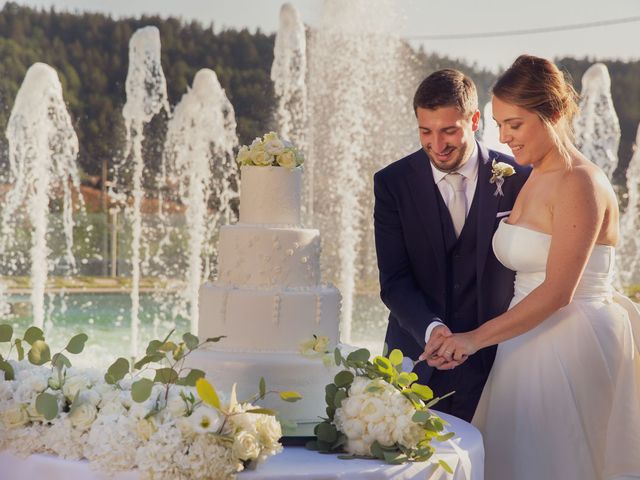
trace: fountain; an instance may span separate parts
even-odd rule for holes
[[[131,157],[132,164],[130,173],[132,178],[132,204],[126,204],[126,214],[132,226],[131,262],[132,266],[131,311],[131,353],[134,358],[137,353],[138,343],[139,301],[142,223],[141,210],[144,193],[142,184],[144,164],[142,153],[142,147],[144,138],[143,127],[157,114],[164,109],[168,114],[170,110],[167,98],[166,83],[160,60],[160,36],[157,27],[143,27],[136,31],[130,40],[129,49],[129,68],[126,81],[127,101],[123,108],[126,132],[126,145],[123,159],[126,160]],[[122,180],[118,174],[121,170],[117,170],[115,185],[122,185]]]
[[[235,218],[232,207],[237,198],[237,167],[234,157],[234,150],[238,145],[234,110],[219,82],[214,71],[202,68],[195,76],[192,89],[187,92],[176,107],[169,123],[164,152],[163,170],[165,177],[163,184],[170,184],[174,193],[172,199],[186,206],[185,216],[188,235],[188,279],[184,297],[188,305],[192,332],[196,333],[198,325],[198,294],[201,283],[211,276],[210,259],[216,257],[215,243],[211,241],[221,225],[229,223]],[[213,209],[207,208],[214,201]]]
[[[304,48],[303,29],[292,6],[283,6],[273,70],[288,75],[278,81],[279,112],[284,109],[300,113],[278,116],[280,132],[305,132],[308,176],[307,199],[312,224],[323,232],[323,256],[324,276],[335,283],[343,295],[341,339],[350,342],[354,297],[357,287],[378,295],[376,259],[373,244],[373,221],[372,175],[375,171],[417,148],[417,137],[411,99],[419,78],[407,67],[402,44],[396,34],[398,19],[392,16],[394,1],[385,1],[374,10],[365,0],[355,0],[347,3],[334,0],[326,0],[324,4],[320,27],[310,31],[307,39],[306,104],[303,84]]]
[[[620,240],[617,251],[617,276],[620,286],[640,285],[640,238],[637,233],[640,229],[640,147],[640,127],[639,125],[636,137],[634,154],[630,162],[626,173],[627,185],[627,205],[620,218]]]
[[[611,81],[607,67],[601,63],[596,63],[589,68],[582,77],[582,87],[579,113],[574,120],[575,140],[576,147],[589,159],[601,167],[610,180],[618,164],[618,158],[617,154],[620,141],[621,132],[618,119],[611,96]]]
[[[0,254],[2,258],[4,275],[20,274],[27,260],[14,250],[19,244],[18,234],[21,230],[30,231],[23,224],[30,224],[31,236],[28,252],[30,267],[28,271],[31,277],[31,296],[33,324],[42,328],[45,322],[45,290],[48,274],[54,271],[63,276],[74,275],[76,265],[73,251],[73,215],[72,194],[80,192],[80,184],[77,168],[78,140],[64,102],[61,84],[54,69],[44,63],[35,63],[28,70],[16,98],[9,120],[6,133],[9,144],[10,171],[8,181],[12,185],[3,208],[0,239]],[[61,226],[57,226],[50,219],[49,203],[62,197],[62,211]],[[64,248],[54,256],[49,241],[59,227],[62,231],[64,239]]]

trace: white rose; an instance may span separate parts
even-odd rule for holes
[[[276,132],[271,131],[263,135],[263,141],[266,145],[267,142],[271,142],[276,140],[280,141]]]
[[[77,376],[67,377],[64,382],[62,386],[62,391],[65,396],[68,400],[73,401],[78,391],[85,389],[89,386],[88,380],[84,376],[78,375]]]
[[[92,389],[88,389],[80,392],[79,398],[82,402],[86,402],[91,404],[92,406],[96,407],[100,404],[101,400],[101,396],[96,390]]]
[[[366,423],[371,424],[380,422],[384,418],[386,410],[386,406],[384,402],[378,398],[374,397],[365,397],[362,402],[360,412],[360,416]]]
[[[139,419],[136,424],[136,432],[139,438],[144,441],[148,441],[151,437],[157,430],[157,427],[153,421],[149,419]]]
[[[256,430],[254,414],[240,413],[230,417],[231,422],[237,429],[246,431],[255,434]]]
[[[282,431],[281,426],[277,419],[273,416],[267,415],[258,415],[259,418],[256,421],[256,430],[258,437],[262,443],[271,446],[276,443],[282,436]]]
[[[268,154],[263,148],[259,148],[252,149],[250,153],[252,162],[254,165],[261,166],[268,166],[272,164],[273,160],[273,156]]]
[[[277,163],[282,167],[287,169],[292,170],[297,166],[296,161],[295,155],[292,151],[288,150],[289,151],[285,151],[276,157]]]
[[[30,421],[29,416],[25,407],[21,404],[14,404],[8,408],[1,411],[0,414],[0,418],[4,424],[7,429],[17,428],[21,427],[25,425]]]
[[[86,430],[90,428],[94,421],[96,417],[97,411],[96,407],[89,403],[82,403],[82,404],[74,408],[72,412],[69,414],[69,418],[73,426],[81,430]]]
[[[392,445],[394,443],[391,436],[391,430],[387,422],[381,422],[368,426],[370,432],[381,445],[386,446]]]
[[[243,146],[239,151],[236,159],[239,164],[242,165],[250,164],[251,162],[251,157],[249,148],[247,146]]]
[[[349,439],[356,439],[362,437],[365,432],[366,426],[360,419],[354,418],[350,418],[343,422],[341,430]]]
[[[241,460],[252,460],[258,458],[260,451],[260,447],[259,443],[255,437],[246,431],[240,431],[236,436],[232,448],[232,452],[233,456]]]
[[[223,419],[219,412],[215,409],[209,407],[201,406],[193,412],[193,413],[189,418],[194,430],[199,433],[218,432],[222,425]]]
[[[364,440],[360,439],[348,439],[346,446],[346,451],[354,455],[371,455],[370,448],[370,444],[367,444]]]
[[[367,378],[358,376],[354,380],[350,387],[349,392],[349,397],[355,396],[364,393],[365,389],[371,381]]]
[[[284,144],[278,138],[265,141],[264,147],[265,153],[276,156],[282,154],[284,151]]]
[[[184,438],[188,436],[194,432],[192,423],[189,417],[179,417],[176,421],[176,426]]]

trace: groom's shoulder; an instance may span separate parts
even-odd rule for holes
[[[420,149],[404,157],[385,166],[374,174],[374,179],[383,180],[381,179],[388,180],[405,176],[410,173],[412,162],[420,161],[421,157],[426,157],[426,155],[422,149]]]

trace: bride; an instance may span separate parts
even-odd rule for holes
[[[515,294],[509,310],[472,331],[449,336],[435,353],[447,359],[451,367],[482,348],[499,343],[497,357],[472,422],[484,433],[487,480],[575,480],[640,478],[640,320],[632,302],[614,292],[611,285],[618,232],[618,208],[615,194],[605,174],[571,144],[571,120],[577,109],[575,92],[552,62],[524,54],[500,77],[493,89],[493,114],[500,131],[500,142],[508,144],[519,164],[533,166],[532,173],[522,189],[508,218],[501,223],[492,241],[496,256],[504,265],[516,271]]]

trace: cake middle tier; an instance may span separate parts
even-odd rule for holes
[[[212,346],[216,350],[246,352],[297,352],[302,342],[308,341],[315,335],[328,337],[331,344],[337,344],[339,336],[340,292],[333,286],[320,286],[304,289],[257,289],[238,288],[210,283],[206,283],[200,288],[199,299],[199,337],[204,338],[226,335],[225,340]]]
[[[238,223],[234,225],[223,226],[220,230],[218,253],[218,283],[225,285],[262,288],[285,287],[308,287],[317,286],[320,282],[320,242],[319,231],[315,229],[270,226]]]

